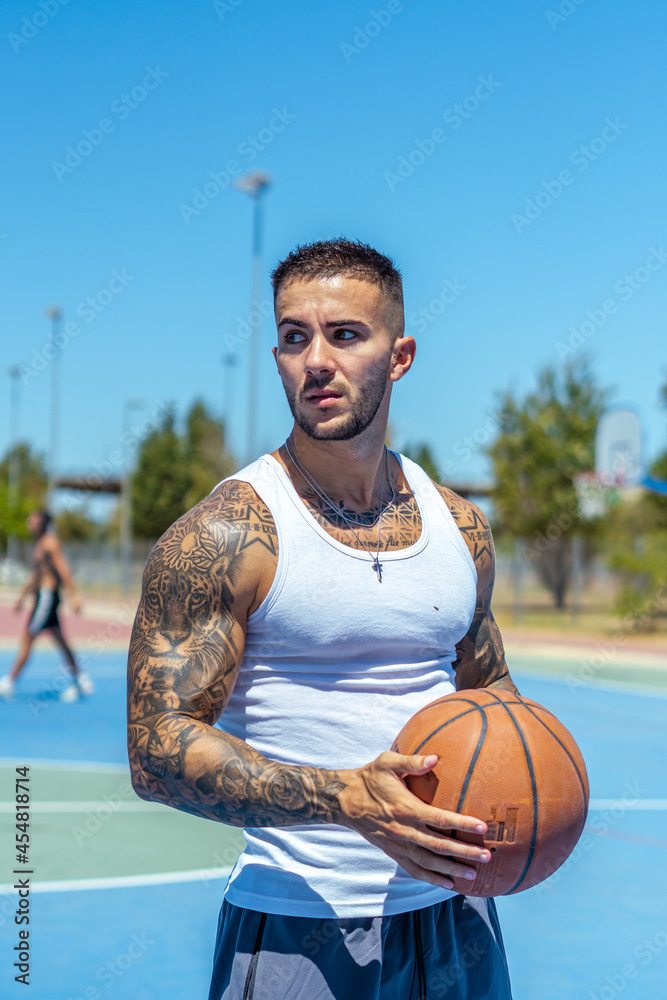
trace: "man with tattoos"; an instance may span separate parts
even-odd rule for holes
[[[474,505],[432,482],[418,465],[384,447],[392,387],[411,369],[417,345],[405,334],[401,277],[389,259],[363,243],[340,239],[298,247],[272,272],[278,340],[273,354],[295,422],[286,444],[232,476],[164,533],[149,558],[129,656],[129,752],[134,786],[139,796],[244,829],[247,845],[228,881],[218,929],[210,999],[416,1000],[423,997],[453,1000],[510,1000],[507,966],[494,902],[453,893],[451,876],[474,877],[476,866],[490,861],[489,851],[457,839],[457,831],[487,832],[483,820],[430,807],[408,792],[402,776],[429,772],[437,758],[399,755],[388,748],[414,711],[457,688],[493,687],[514,690],[490,606],[494,575],[493,545],[486,518]]]

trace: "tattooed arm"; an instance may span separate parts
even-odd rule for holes
[[[277,559],[277,534],[271,514],[249,485],[238,481],[227,483],[176,522],[157,543],[147,563],[140,602],[131,639],[128,669],[128,746],[133,785],[138,795],[201,816],[239,826],[275,826],[332,821],[338,810],[338,793],[346,786],[336,772],[316,768],[284,766],[264,757],[244,742],[213,727],[231,696],[243,655],[247,617],[270,586]]]
[[[456,645],[457,657],[453,664],[456,674],[456,689],[494,687],[518,693],[509,673],[505,658],[504,647],[498,626],[491,612],[491,603],[495,574],[495,555],[491,531],[486,518],[478,507],[446,488],[437,486],[455,520],[468,546],[477,569],[478,580],[475,612],[470,628],[461,641]]]

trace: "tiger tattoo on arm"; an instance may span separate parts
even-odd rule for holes
[[[145,569],[141,598],[133,628],[128,661],[128,751],[133,786],[138,795],[201,816],[238,826],[270,826],[333,821],[338,812],[338,794],[345,786],[335,771],[281,765],[264,757],[242,741],[213,727],[229,700],[242,660],[248,611],[254,599],[262,560],[278,561],[277,531],[270,512],[248,484],[233,480],[222,484],[216,491],[172,525],[154,547]]]

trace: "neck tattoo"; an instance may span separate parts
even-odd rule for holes
[[[384,465],[382,475],[380,497],[380,506],[377,520],[378,528],[377,544],[374,556],[372,551],[360,537],[354,526],[353,519],[345,515],[340,507],[335,504],[314,479],[297,456],[294,443],[291,434],[285,444],[286,450],[293,464],[316,493],[337,515],[341,517],[354,534],[359,543],[371,558],[373,570],[376,574],[378,582],[382,583],[382,565],[379,560],[382,516],[383,512],[383,499],[385,474],[389,476],[390,484],[392,479],[389,473],[388,453],[385,445],[384,450]],[[391,506],[395,498],[395,491],[392,483],[392,497],[387,506]],[[362,521],[356,520],[356,523],[361,525]],[[376,522],[372,522],[371,526]]]

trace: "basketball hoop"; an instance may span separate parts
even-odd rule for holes
[[[633,411],[625,408],[610,408],[601,416],[596,430],[595,453],[595,468],[599,483],[611,487],[627,487],[637,485],[641,479],[642,462],[641,455],[641,430],[638,418]]]

